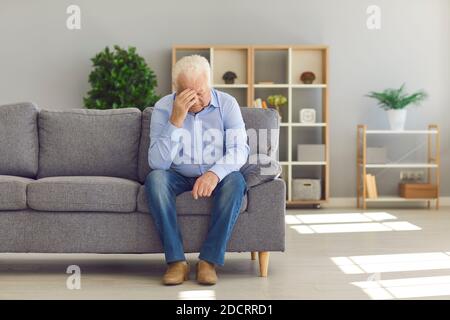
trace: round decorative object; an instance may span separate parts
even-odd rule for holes
[[[222,78],[224,80],[225,84],[234,84],[235,80],[237,77],[236,73],[235,73],[231,71],[226,71],[228,72],[225,72]]]
[[[315,123],[316,121],[316,111],[313,109],[301,109],[300,112],[300,122],[303,123]]]
[[[303,72],[300,77],[300,80],[305,84],[312,84],[316,78],[315,74],[313,72],[309,71],[305,72]]]

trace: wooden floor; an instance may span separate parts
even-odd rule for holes
[[[422,209],[394,210],[381,209],[362,212],[356,209],[338,210],[289,210],[286,227],[287,249],[285,253],[271,253],[268,278],[259,277],[258,260],[252,261],[249,253],[227,254],[225,266],[218,269],[219,283],[211,287],[199,286],[193,279],[180,286],[164,287],[159,282],[165,268],[162,255],[86,255],[0,254],[0,299],[226,299],[423,299],[450,299],[450,208],[443,208],[439,211]],[[70,264],[81,267],[81,290],[68,290],[65,284],[69,275],[65,272]],[[189,261],[195,265],[197,255],[188,255]],[[386,212],[369,216],[363,213]],[[192,269],[191,279],[196,275]]]

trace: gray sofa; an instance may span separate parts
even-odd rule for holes
[[[162,253],[162,247],[148,209],[143,184],[150,169],[148,165],[149,129],[152,107],[142,112],[134,108],[102,111],[96,110],[74,109],[63,111],[40,110],[32,103],[0,106],[0,253]],[[285,183],[279,179],[274,179],[249,188],[227,250],[231,252],[252,252],[252,260],[259,251],[261,276],[267,276],[268,251],[285,251]],[[189,192],[177,197],[177,208],[186,252],[198,252],[207,230],[211,201],[207,199],[193,200]],[[251,108],[241,108],[247,129],[277,129],[279,125],[276,112]],[[251,153],[267,154],[273,146],[263,143],[258,150],[251,145]]]

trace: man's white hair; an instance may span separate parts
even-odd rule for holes
[[[197,77],[203,74],[205,74],[207,78],[207,83],[210,88],[211,86],[211,78],[210,74],[211,72],[210,65],[208,61],[205,57],[198,55],[189,55],[191,56],[186,56],[177,61],[172,71],[172,83],[175,91],[178,91],[178,79],[181,74],[183,74],[189,78],[192,77]]]

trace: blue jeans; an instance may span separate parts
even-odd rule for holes
[[[172,170],[153,170],[148,175],[145,182],[145,188],[147,196],[149,208],[154,220],[160,238],[164,248],[166,261],[168,263],[186,260],[184,253],[181,233],[177,222],[176,205],[176,196],[184,192],[192,190],[196,177],[186,177]],[[219,265],[223,265],[226,247],[236,221],[239,215],[242,201],[247,188],[246,183],[241,173],[237,171],[231,173],[219,182],[211,196],[213,203],[208,232],[207,236],[202,246],[199,257],[201,259]]]

